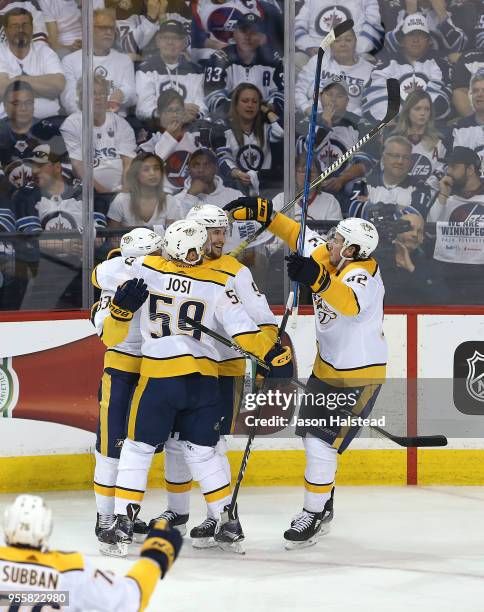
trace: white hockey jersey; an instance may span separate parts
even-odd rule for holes
[[[453,148],[460,146],[470,148],[474,150],[478,154],[481,159],[481,175],[484,179],[484,126],[477,121],[475,115],[461,119],[457,124],[453,131]]]
[[[336,62],[331,56],[331,52],[326,52],[323,58],[321,70],[321,84],[329,79],[335,79],[335,77],[342,77],[348,85],[348,96],[349,94],[348,111],[360,116],[362,112],[361,105],[362,94],[364,87],[370,79],[371,74],[374,67],[371,63],[364,59],[359,57],[357,62],[352,66],[342,65]],[[306,109],[312,107],[314,87],[314,78],[317,60],[316,54],[307,63],[299,73],[295,87],[295,95],[296,107],[300,112],[304,113]],[[319,102],[319,111],[323,110]]]
[[[408,175],[412,183],[415,184],[428,180],[431,175],[436,173],[439,174],[444,172],[444,160],[446,153],[446,148],[440,138],[435,145],[427,145],[421,139],[419,143],[412,142],[412,167]]]
[[[302,50],[313,47],[319,48],[322,38],[329,32],[331,28],[351,18],[354,22],[354,30],[357,37],[357,53],[368,52],[380,48],[383,42],[384,29],[381,23],[378,0],[346,0],[338,2],[331,0],[304,0],[295,20],[295,29],[296,47]]]
[[[0,546],[0,592],[12,592],[35,591],[41,593],[47,591],[61,597],[60,592],[68,592],[69,606],[58,605],[64,600],[53,600],[51,606],[47,603],[36,605],[12,605],[11,610],[65,609],[71,612],[137,612],[144,609],[143,601],[147,602],[153,590],[152,584],[148,586],[140,575],[143,571],[149,574],[159,573],[155,565],[147,559],[142,559],[133,565],[127,575],[119,576],[98,569],[79,553],[54,551],[42,552],[34,549]]]
[[[159,28],[159,22],[153,23],[143,15],[136,15],[134,14],[125,19],[118,19],[116,22],[116,45],[122,53],[138,54],[149,44]]]
[[[102,338],[105,318],[110,314],[109,306],[117,288],[132,277],[131,269],[134,261],[134,257],[123,258],[119,249],[115,249],[108,256],[107,260],[95,268],[92,273],[92,282],[102,292],[99,301],[94,304],[91,310],[91,321],[95,327],[98,335]],[[131,320],[126,338],[118,344],[107,349],[104,359],[104,368],[110,367],[127,372],[139,372],[141,361],[141,342],[140,319],[141,311],[137,310]]]
[[[383,323],[383,310],[384,288],[377,262],[372,258],[362,261],[352,262],[339,273],[329,261],[329,253],[321,236],[308,229],[306,229],[304,256],[312,255],[316,261],[323,263],[331,276],[331,282],[326,291],[313,295],[315,318],[317,353],[313,369],[315,376],[336,385],[345,383],[349,386],[355,386],[377,381],[382,382],[385,377],[387,357],[387,346],[382,327]],[[288,243],[291,249],[295,250],[300,228],[299,224],[279,213],[270,226],[270,231]]]

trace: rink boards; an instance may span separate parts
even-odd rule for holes
[[[385,317],[384,329],[389,345],[388,380],[374,410],[375,415],[386,417],[386,428],[396,434],[444,434],[450,439],[447,449],[400,449],[366,431],[341,458],[337,478],[339,484],[373,485],[426,484],[484,485],[484,308],[431,308],[417,310],[389,308]],[[64,489],[83,489],[91,486],[94,463],[92,455],[97,408],[96,395],[102,364],[103,347],[82,312],[68,313],[17,313],[8,320],[5,314],[0,319],[0,491]],[[247,485],[299,485],[302,478],[304,459],[298,438],[275,437],[258,439],[246,473]],[[304,314],[299,317],[296,329],[287,329],[294,345],[300,379],[309,375],[315,351],[312,314]],[[238,468],[246,439],[237,438],[230,441],[230,459],[234,473]],[[150,476],[151,486],[163,486],[162,456],[157,456]]]

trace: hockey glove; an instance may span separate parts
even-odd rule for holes
[[[263,224],[269,224],[272,219],[273,205],[271,200],[264,199],[257,197],[241,197],[230,202],[224,206],[224,211],[232,213],[234,220],[238,221],[253,220],[257,221]]]
[[[143,280],[135,278],[127,281],[117,288],[116,292],[109,306],[111,316],[115,319],[125,321],[132,319],[134,313],[140,308],[147,298],[149,294],[147,287]]]
[[[272,378],[290,379],[293,375],[294,371],[292,359],[292,352],[289,346],[283,346],[278,342],[273,347],[265,356],[264,360],[270,369],[268,373],[261,368],[259,373],[265,376]]]
[[[178,530],[169,527],[167,520],[158,520],[150,530],[145,540],[141,549],[140,556],[149,558],[156,562],[160,567],[161,571],[161,577],[163,578],[176,559],[182,546],[183,538]]]
[[[305,286],[309,286],[314,293],[318,293],[327,289],[330,283],[330,274],[322,263],[318,263],[311,257],[303,257],[294,253],[286,257],[288,274],[291,280],[296,281]]]

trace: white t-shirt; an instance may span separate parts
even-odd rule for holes
[[[324,192],[316,194],[316,197],[312,198],[312,194],[309,195],[309,202],[307,214],[307,219],[316,221],[321,220],[339,220],[343,218],[340,205],[337,199],[329,193]],[[285,194],[281,192],[274,197],[273,202],[274,211],[280,211],[286,202]],[[301,206],[297,203],[294,209],[294,219],[299,222],[301,217]]]
[[[107,215],[108,218],[118,222],[125,226],[142,226],[151,228],[155,225],[166,228],[167,222],[182,219],[181,209],[174,197],[168,194],[166,196],[166,201],[164,209],[160,212],[156,210],[148,221],[146,221],[134,215],[130,207],[131,197],[130,193],[123,192],[116,195],[110,205]]]
[[[121,188],[123,177],[123,164],[121,156],[133,158],[135,154],[136,145],[134,132],[126,120],[114,113],[107,112],[104,124],[100,126],[94,126],[93,142],[94,150],[94,179],[110,191],[117,191]],[[60,129],[70,157],[75,160],[82,160],[82,113],[79,111],[69,116],[64,122]]]
[[[111,82],[111,89],[120,89],[124,95],[124,100],[119,113],[125,116],[128,108],[136,103],[136,95],[134,65],[129,56],[112,49],[106,56],[93,56],[93,63],[94,73],[99,75]],[[66,112],[70,114],[79,110],[77,91],[77,83],[83,73],[82,50],[78,50],[65,56],[62,61],[66,79],[66,85],[61,95],[61,100]]]
[[[42,42],[32,42],[28,55],[22,60],[18,59],[11,51],[7,43],[0,43],[0,74],[6,74],[11,78],[22,75],[35,76],[40,76],[58,74],[64,74],[64,70],[57,54],[46,44]],[[39,119],[58,114],[60,110],[59,98],[51,99],[39,97],[35,97],[34,116]],[[0,118],[4,118],[6,115],[3,104],[0,104]]]
[[[60,44],[68,46],[74,43],[74,41],[82,39],[82,32],[81,13],[76,0],[37,0],[42,11],[46,23],[56,22],[58,29],[58,39]]]

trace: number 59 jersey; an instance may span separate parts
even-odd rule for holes
[[[148,286],[149,296],[141,310],[140,324],[142,337],[142,355],[141,375],[149,377],[172,377],[198,372],[204,375],[217,377],[219,363],[222,358],[217,341],[197,330],[193,330],[186,322],[187,316],[202,323],[211,330],[220,327],[241,346],[259,357],[263,357],[273,345],[270,335],[260,329],[250,318],[230,283],[232,277],[223,271],[211,269],[209,262],[194,266],[186,267],[158,256],[148,256],[133,265],[133,277],[142,277]]]

